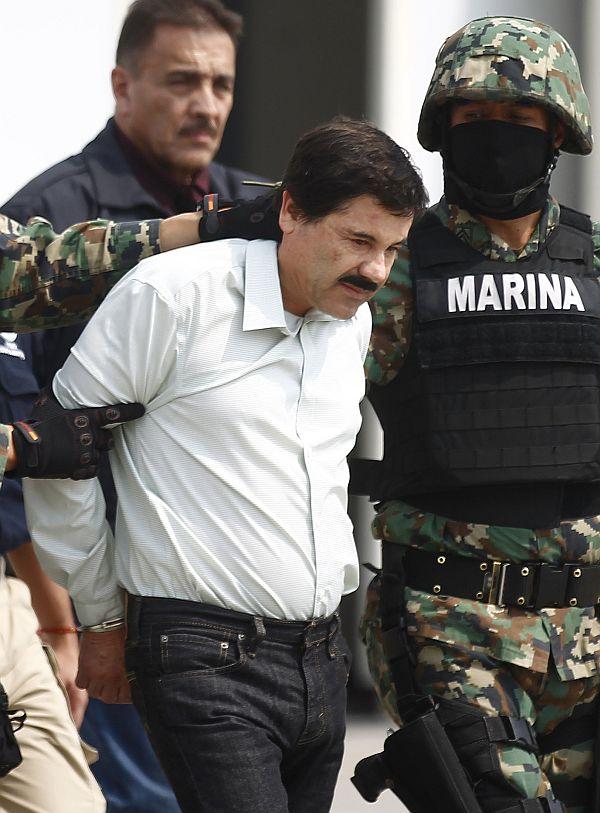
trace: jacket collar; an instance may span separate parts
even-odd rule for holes
[[[158,216],[164,216],[166,213],[160,203],[144,189],[134,176],[118,142],[115,121],[111,118],[104,129],[82,150],[82,155],[87,165],[95,190],[98,204],[103,207],[116,210],[138,208],[149,208],[157,212]]]
[[[100,207],[112,210],[150,209],[156,217],[166,217],[170,214],[160,202],[142,186],[133,173],[119,142],[116,125],[112,117],[104,128],[82,151],[82,156],[87,166],[96,194],[96,199]],[[211,191],[219,191],[220,180],[225,168],[214,162],[209,166]]]

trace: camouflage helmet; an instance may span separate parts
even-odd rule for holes
[[[418,138],[422,146],[429,151],[439,151],[442,146],[442,129],[445,123],[439,109],[447,102],[457,98],[477,100],[530,100],[545,107],[563,122],[566,130],[562,151],[587,155],[592,149],[591,117],[588,100],[584,91],[575,54],[565,39],[551,27],[543,23],[523,18],[501,17],[484,17],[470,22],[446,40],[438,53],[434,72],[421,111],[418,130]]]

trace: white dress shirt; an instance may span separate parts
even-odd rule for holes
[[[358,566],[347,506],[347,459],[360,425],[359,403],[365,390],[363,367],[371,329],[370,309],[364,304],[352,319],[339,320],[314,310],[301,319],[283,310],[275,242],[231,240],[184,248],[145,260],[115,287],[83,333],[54,382],[54,393],[65,407],[139,401],[147,407],[145,417],[116,428],[111,463],[119,501],[114,540],[104,517],[105,504],[98,481],[28,480],[24,486],[28,523],[40,560],[50,576],[69,589],[82,624],[96,623],[122,614],[122,587],[132,594],[188,599],[279,619],[304,620],[334,612],[342,595],[358,587]]]

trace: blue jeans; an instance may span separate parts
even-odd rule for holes
[[[345,728],[346,684],[351,656],[339,628],[338,614],[311,622],[281,622],[181,600],[129,597],[127,667],[134,676],[132,684],[133,700],[149,731],[150,737],[165,771],[172,784],[183,813],[325,813],[329,810],[342,757]]]
[[[108,705],[91,697],[80,733],[84,740],[99,750],[100,760],[90,767],[107,801],[107,813],[180,813],[180,807],[153,751],[135,709],[129,705]]]

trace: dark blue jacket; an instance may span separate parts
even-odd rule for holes
[[[19,336],[14,333],[0,333],[0,422],[8,424],[28,417],[37,394],[38,386],[32,367],[35,354],[39,350],[40,336],[25,335]],[[29,541],[29,534],[26,525],[20,479],[9,475],[5,478],[0,491],[0,554],[6,553]]]

